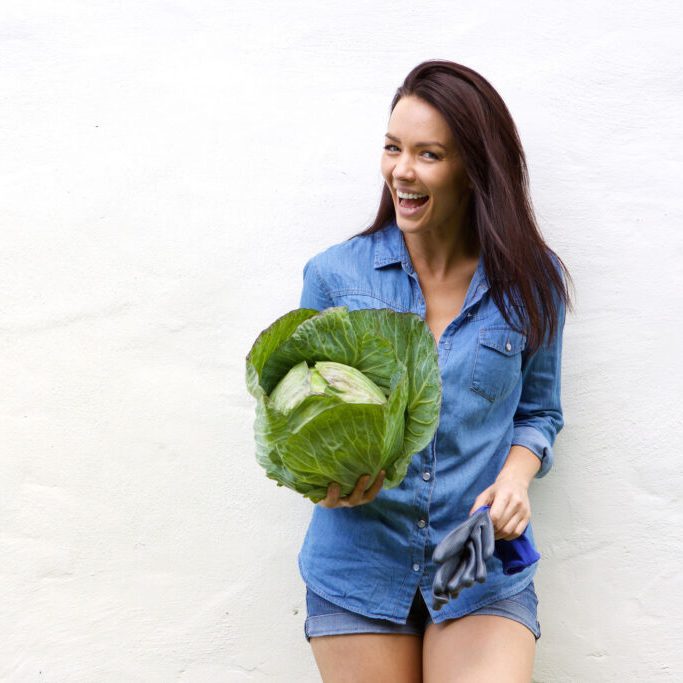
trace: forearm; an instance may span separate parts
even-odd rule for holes
[[[539,459],[532,451],[525,447],[514,443],[511,448],[507,458],[497,478],[497,482],[504,479],[514,479],[518,481],[522,481],[527,487],[540,469],[541,463]]]

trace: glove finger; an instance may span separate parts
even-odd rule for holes
[[[450,578],[457,568],[460,561],[460,556],[448,559],[440,566],[435,575],[433,582],[432,590],[433,594],[441,594],[446,592],[446,586]]]
[[[464,588],[473,585],[476,569],[476,559],[473,541],[469,540],[467,544],[468,552],[466,568],[461,577],[460,582]]]
[[[448,601],[449,599],[448,595],[440,594],[433,594],[433,599],[432,608],[437,611],[441,609]]]
[[[467,556],[459,558],[459,563],[457,569],[452,575],[447,583],[446,589],[452,598],[456,598],[460,588],[460,584],[461,578],[467,567]]]
[[[478,511],[469,518],[473,523],[473,527],[480,526],[485,523],[487,519],[490,519],[489,515],[489,511],[487,507],[487,509]]]
[[[479,510],[453,530],[437,545],[433,554],[433,560],[437,563],[442,563],[446,559],[462,552],[466,542],[470,535],[473,528],[478,525],[490,520],[488,509]]]
[[[495,546],[495,533],[492,521],[488,512],[482,526],[482,556],[484,560],[488,559],[494,554]]]
[[[436,563],[443,563],[447,558],[453,557],[461,553],[466,542],[469,537],[472,526],[478,521],[478,517],[472,516],[449,533],[436,547],[433,554],[433,561]]]
[[[479,525],[475,530],[472,536],[475,552],[475,580],[480,583],[483,583],[486,579],[486,565],[482,555],[482,534],[483,528]]]

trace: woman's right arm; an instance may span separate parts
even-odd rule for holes
[[[306,308],[321,311],[334,305],[332,300],[321,278],[314,261],[315,257],[311,257],[305,265],[303,271],[303,287],[300,300],[299,308]]]

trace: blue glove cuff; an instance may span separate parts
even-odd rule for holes
[[[512,541],[500,540],[495,541],[494,555],[502,562],[504,575],[510,575],[518,573],[537,562],[541,556],[534,547],[530,539],[527,535],[528,525],[522,535]],[[476,512],[481,510],[490,509],[490,506],[482,506]]]

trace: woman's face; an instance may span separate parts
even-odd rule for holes
[[[457,221],[463,215],[470,187],[462,162],[456,150],[454,139],[446,122],[437,109],[415,96],[407,96],[400,99],[391,114],[381,162],[382,174],[393,197],[397,224],[402,231],[413,232],[432,230],[438,233],[445,233],[458,228]],[[404,200],[399,198],[398,191],[428,196],[426,200],[422,198]]]

